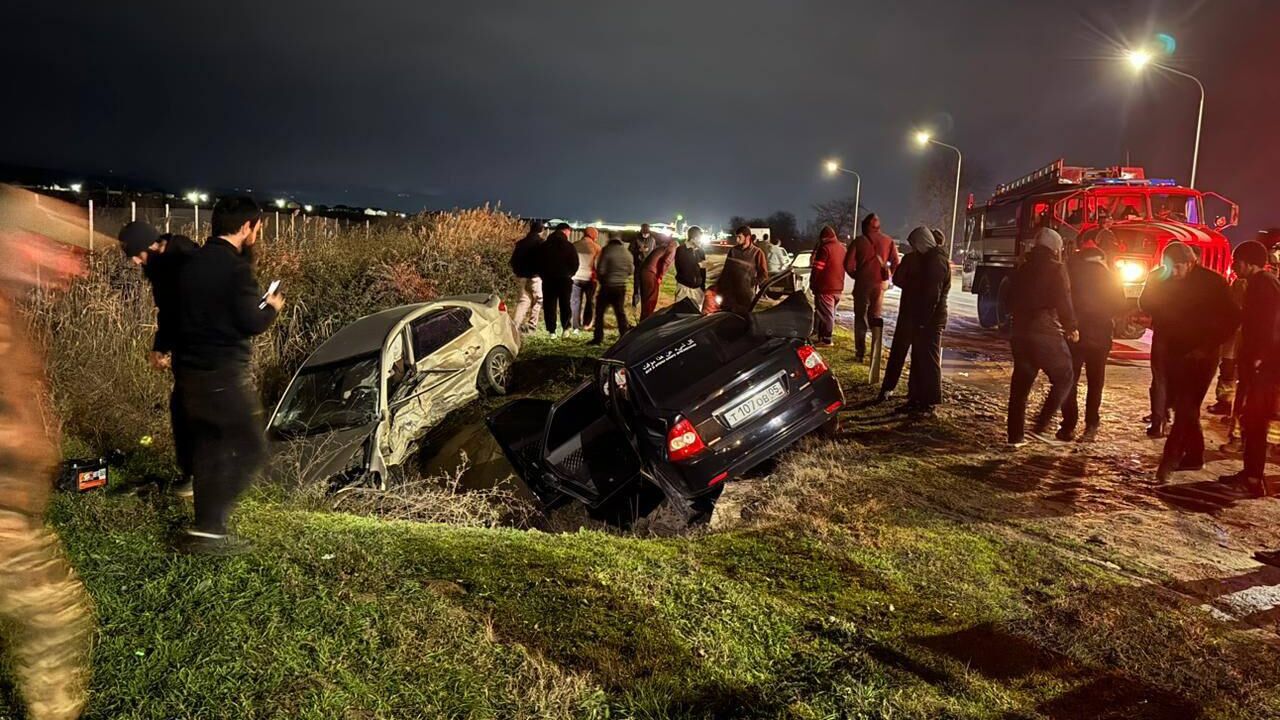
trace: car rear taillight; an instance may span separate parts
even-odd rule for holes
[[[804,367],[809,380],[813,381],[828,371],[828,365],[815,348],[809,345],[801,345],[796,351],[798,356]]]
[[[694,427],[687,419],[680,418],[671,428],[668,433],[668,448],[669,460],[674,462],[684,460],[693,457],[705,450],[706,446]]]

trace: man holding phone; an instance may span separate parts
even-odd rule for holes
[[[195,524],[186,531],[185,549],[194,553],[227,554],[244,551],[247,545],[231,536],[226,523],[238,497],[250,484],[266,459],[262,406],[250,372],[252,338],[268,330],[285,302],[278,288],[264,295],[254,276],[249,256],[264,223],[261,207],[249,197],[227,197],[214,204],[211,222],[213,236],[184,266],[179,277],[181,316],[178,344],[174,354],[175,379],[194,440]]]

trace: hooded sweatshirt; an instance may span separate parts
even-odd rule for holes
[[[845,263],[845,272],[855,280],[855,285],[882,283],[894,274],[899,266],[900,260],[896,244],[891,237],[877,230],[867,229],[850,243]]]
[[[924,227],[917,227],[908,235],[908,243],[912,249],[900,262],[893,276],[893,283],[902,289],[902,297],[900,303],[900,323],[905,322],[908,327],[945,326],[948,312],[947,297],[951,287],[950,266],[930,230]]]
[[[537,275],[545,281],[550,280],[570,280],[577,271],[579,266],[578,254],[564,231],[555,231],[540,245],[535,249],[534,258]]]
[[[1069,280],[1064,265],[1057,259],[1063,245],[1062,237],[1051,229],[1042,228],[1037,232],[1033,247],[1026,253],[1025,262],[1014,271],[1010,278],[1007,299],[1012,315],[1012,335],[1016,337],[1029,337],[1035,335],[1058,335],[1069,334],[1077,329],[1077,324]]]
[[[810,278],[810,288],[816,294],[841,294],[844,288],[846,248],[839,240],[834,230],[829,226],[823,228],[818,245],[813,254]]]
[[[1083,347],[1094,348],[1110,347],[1113,335],[1114,320],[1128,309],[1122,285],[1116,275],[1108,266],[1101,250],[1077,253],[1067,264],[1073,308],[1076,314],[1080,336],[1079,344]]]
[[[527,279],[537,276],[536,249],[544,242],[539,230],[531,230],[525,237],[515,243],[510,260],[510,266],[514,275],[518,278]]]
[[[594,279],[594,267],[596,258],[601,250],[595,236],[589,233],[584,233],[583,237],[573,243],[578,259],[578,268],[572,279],[576,282],[589,282]]]

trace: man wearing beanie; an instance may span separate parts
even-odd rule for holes
[[[176,347],[180,314],[178,279],[181,269],[199,248],[187,236],[168,234],[160,235],[155,228],[143,221],[133,221],[123,226],[118,237],[123,254],[136,266],[140,267],[150,285],[156,309],[156,329],[149,357],[150,366],[157,370],[172,370],[172,352]],[[182,478],[169,489],[179,496],[188,497],[192,496],[192,441],[187,420],[176,388],[170,392],[169,410],[176,459]]]
[[[849,245],[846,252],[845,269],[847,274],[854,279],[854,334],[856,359],[860,362],[865,358],[866,335],[871,326],[882,321],[882,310],[883,296],[899,265],[899,257],[896,245],[892,238],[880,231],[880,219],[873,213],[867,215],[862,221],[861,232]]]
[[[831,346],[834,327],[834,313],[844,288],[846,248],[839,240],[835,230],[829,225],[822,228],[818,244],[813,254],[811,266],[810,286],[815,298],[815,331],[817,345],[825,347]]]
[[[1026,252],[1025,259],[1009,278],[1008,300],[1011,311],[1011,345],[1014,362],[1008,411],[1007,442],[1016,447],[1024,443],[1026,408],[1030,392],[1039,373],[1043,371],[1050,381],[1051,387],[1029,434],[1035,439],[1055,445],[1059,440],[1046,434],[1047,428],[1067,397],[1073,379],[1072,362],[1068,341],[1077,342],[1080,338],[1068,277],[1060,260],[1063,244],[1061,236],[1050,228],[1042,227],[1037,231],[1032,248]]]
[[[1268,495],[1264,479],[1268,431],[1280,394],[1280,337],[1276,324],[1280,316],[1280,279],[1265,270],[1269,260],[1267,249],[1261,243],[1251,240],[1241,244],[1233,252],[1234,268],[1238,276],[1246,281],[1239,346],[1237,357],[1240,376],[1240,390],[1244,395],[1242,430],[1244,465],[1242,471],[1222,479],[1249,485],[1260,495]]]
[[[1160,273],[1167,278],[1144,289],[1140,305],[1151,314],[1155,328],[1164,344],[1169,403],[1175,416],[1156,474],[1157,481],[1165,482],[1173,471],[1202,469],[1204,460],[1204,439],[1200,421],[1200,408],[1217,368],[1222,344],[1233,335],[1240,322],[1240,309],[1235,305],[1226,282],[1222,277],[1198,264],[1192,247],[1180,242],[1173,242],[1165,247]]]
[[[594,299],[596,283],[595,270],[595,261],[601,250],[598,240],[598,228],[588,226],[579,240],[573,243],[578,259],[578,268],[572,278],[573,286],[570,303],[572,318],[572,329],[577,330],[590,329],[594,318]]]

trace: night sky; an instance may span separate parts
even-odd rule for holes
[[[925,162],[910,141],[910,129],[923,124],[963,150],[977,194],[1062,155],[1075,164],[1116,165],[1127,151],[1154,176],[1188,179],[1197,97],[1193,82],[1150,71],[1141,78],[1115,58],[1121,46],[1168,32],[1179,44],[1167,62],[1202,78],[1208,93],[1198,184],[1241,202],[1243,236],[1280,221],[1280,3],[1269,0],[882,1],[816,0],[501,2],[496,0],[373,2],[7,2],[0,12],[6,96],[0,119],[0,162],[149,178],[175,189],[240,186],[317,203],[377,204],[411,210],[493,202],[519,214],[619,221],[671,218],[677,211],[704,225],[784,209],[806,218],[811,204],[850,191],[820,173],[821,160],[836,155],[864,177],[863,200],[895,230],[905,224]]]

